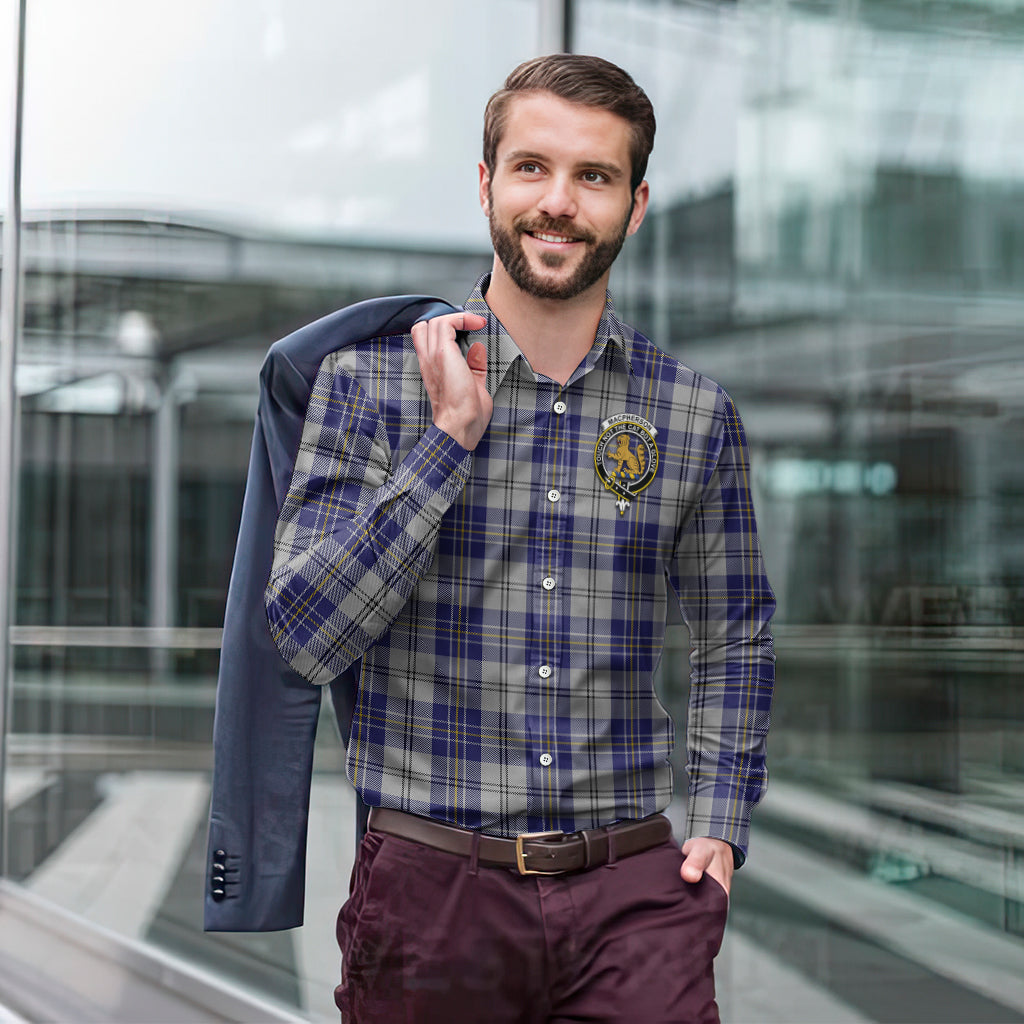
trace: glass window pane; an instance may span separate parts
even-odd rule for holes
[[[759,523],[770,577],[778,594],[778,688],[769,747],[773,783],[756,817],[750,859],[738,876],[721,972],[724,1018],[787,1021],[903,1018],[898,991],[915,990],[915,1012],[945,1019],[1014,1019],[1024,1012],[1024,916],[1020,880],[1023,703],[1019,694],[1024,548],[1020,541],[1024,287],[1024,108],[1010,98],[1024,90],[1024,3],[660,2],[656,0],[580,0],[575,5],[575,45],[630,68],[653,98],[660,125],[650,171],[652,209],[615,279],[617,304],[654,340],[723,384],[737,401],[750,441]],[[663,675],[678,722],[686,712],[686,638],[681,635]],[[897,938],[883,920],[920,921],[919,940]],[[861,970],[896,979],[893,991],[861,984]],[[1004,965],[983,983],[981,961]]]
[[[25,313],[17,380],[22,409],[10,811],[10,875],[30,890],[125,936],[169,950],[319,1019],[337,1020],[332,995],[339,969],[333,922],[345,895],[354,842],[354,804],[328,706],[319,731],[309,839],[306,927],[297,932],[204,936],[201,926],[214,695],[223,611],[247,467],[261,360],[271,342],[323,314],[369,295],[426,291],[462,302],[490,261],[487,227],[476,198],[483,106],[508,69],[535,51],[539,21],[536,0],[378,4],[221,0],[143,3],[57,1],[29,4],[24,177]]]
[[[117,0],[55,0],[30,8],[30,88],[27,95],[25,204],[49,208],[67,203],[214,212],[251,225],[321,236],[436,246],[479,245],[487,241],[473,186],[480,139],[480,110],[509,67],[533,53],[538,21],[535,0],[493,0],[489,2],[338,4],[316,0],[245,2],[238,0],[163,0],[126,7]]]

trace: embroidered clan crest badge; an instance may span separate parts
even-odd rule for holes
[[[654,439],[657,433],[653,425],[641,417],[630,413],[623,413],[612,416],[601,423],[601,431],[595,447],[595,465],[597,473],[607,489],[617,496],[616,504],[621,516],[630,505],[632,499],[652,482],[658,469],[659,455]]]

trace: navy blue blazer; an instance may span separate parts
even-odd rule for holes
[[[283,661],[269,631],[263,594],[271,571],[276,520],[290,482],[312,386],[322,360],[332,351],[361,340],[407,332],[418,321],[457,310],[442,299],[412,295],[367,300],[328,315],[272,344],[260,372],[260,393],[241,520],[226,606],[214,721],[214,759],[203,927],[209,931],[266,931],[298,927],[303,921],[307,829],[314,740],[323,691],[298,675]],[[358,663],[331,683],[332,699],[343,739],[350,734]]]

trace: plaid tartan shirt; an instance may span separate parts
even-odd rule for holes
[[[565,386],[535,373],[484,301],[485,274],[464,308],[487,316],[488,326],[469,337],[486,343],[493,418],[474,453],[434,426],[409,335],[383,337],[341,349],[324,359],[314,384],[291,483],[277,523],[274,566],[265,596],[272,633],[286,661],[313,683],[326,684],[360,658],[359,688],[347,753],[347,774],[364,800],[504,837],[528,831],[586,829],[662,811],[672,799],[673,722],[652,685],[663,647],[668,600],[676,600],[692,640],[688,728],[689,834],[723,838],[745,855],[750,814],[766,785],[765,743],[775,673],[769,622],[774,606],[756,535],[744,434],[734,404],[718,385],[674,360],[617,318],[609,297],[592,347]]]

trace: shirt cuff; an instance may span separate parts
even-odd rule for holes
[[[435,425],[431,423],[423,435],[421,442],[427,442],[436,453],[447,455],[453,462],[459,463],[468,455],[472,454],[470,450],[466,449],[450,435]]]
[[[753,806],[737,799],[728,799],[691,793],[689,799],[686,833],[687,837],[702,836],[727,842],[733,850],[734,866],[738,868],[745,862],[749,843],[750,816]]]

